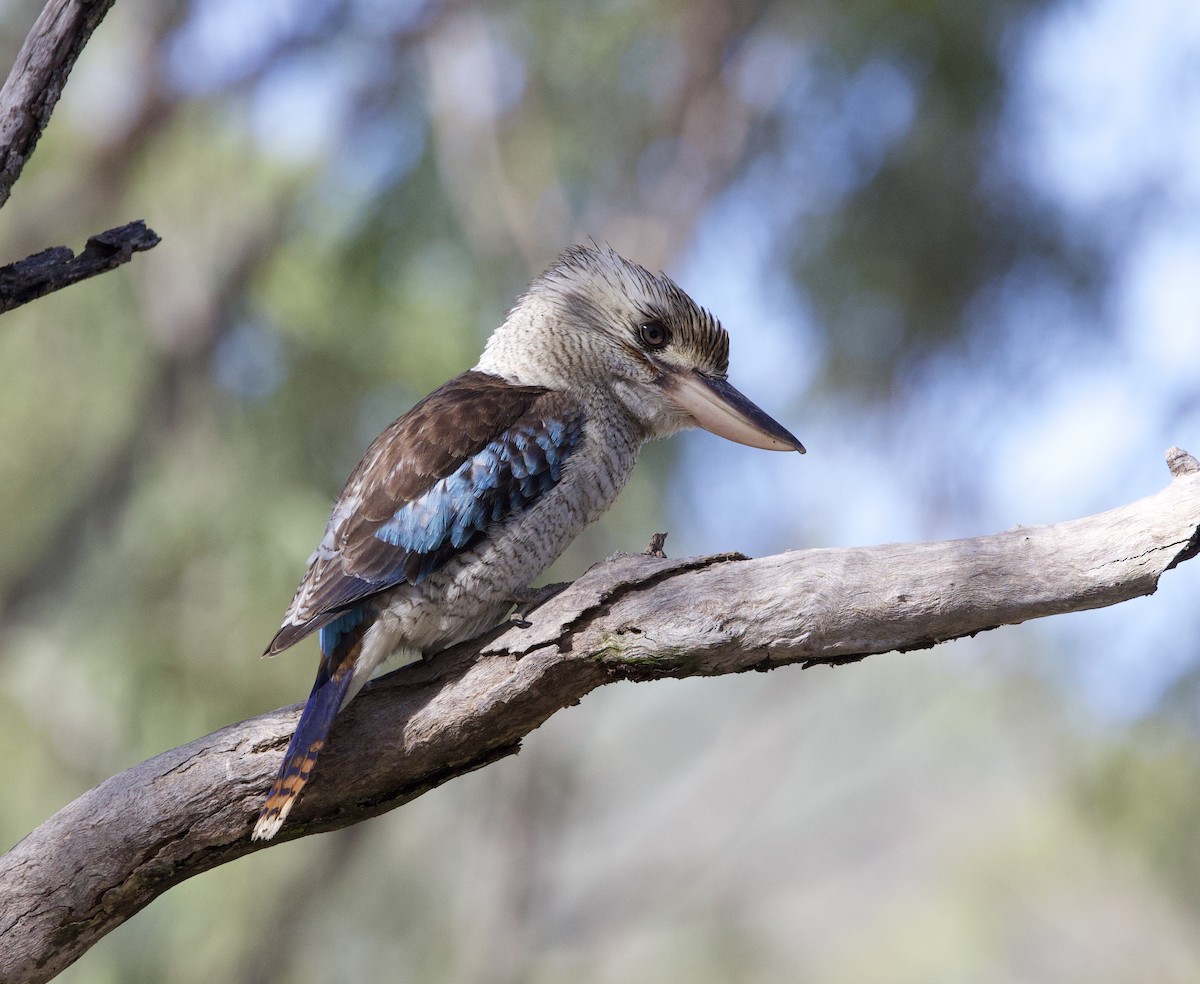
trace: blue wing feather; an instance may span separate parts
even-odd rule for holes
[[[469,548],[494,523],[529,506],[561,480],[563,465],[576,448],[582,435],[582,420],[577,416],[565,419],[540,419],[521,423],[509,429],[465,461],[451,474],[434,483],[424,494],[400,506],[391,518],[374,530],[374,537],[396,549],[392,568],[384,576],[383,583],[397,583],[406,577],[412,583],[419,583],[455,552]],[[413,560],[418,557],[422,560],[413,569]]]
[[[459,552],[472,548],[494,525],[527,508],[558,483],[583,434],[583,412],[567,395],[536,387],[516,386],[498,378],[471,370],[442,387],[392,424],[374,443],[348,481],[323,540],[267,653],[279,652],[314,630],[328,628],[332,644],[355,626],[339,626],[348,611],[368,597],[403,582],[419,584]]]
[[[364,605],[357,605],[344,611],[335,619],[322,626],[320,630],[320,646],[323,654],[334,654],[338,644],[345,635],[357,627],[363,622],[366,613]]]

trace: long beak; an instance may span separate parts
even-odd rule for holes
[[[661,381],[671,401],[682,410],[691,415],[699,426],[716,435],[744,445],[769,450],[806,452],[804,446],[785,428],[765,413],[725,380],[693,371],[665,371]]]

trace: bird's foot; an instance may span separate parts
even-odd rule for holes
[[[663,547],[668,533],[655,533],[651,537],[645,549],[637,554],[625,551],[617,551],[607,558],[606,562],[616,561],[624,558],[641,557],[649,556],[658,559],[667,559]]]
[[[519,628],[528,628],[531,624],[526,617],[535,609],[571,585],[571,582],[558,582],[536,588],[528,587],[515,591],[509,601],[516,607],[509,617],[509,623]]]

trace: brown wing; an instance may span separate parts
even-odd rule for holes
[[[362,599],[404,581],[416,583],[483,535],[488,525],[523,507],[556,483],[563,463],[578,443],[583,415],[564,395],[538,387],[515,385],[485,373],[469,371],[445,384],[388,427],[373,443],[340,494],[324,537],[267,653],[275,654],[336,617]]]

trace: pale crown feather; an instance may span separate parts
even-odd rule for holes
[[[575,392],[589,403],[604,402],[623,409],[640,425],[645,437],[662,437],[694,422],[666,397],[658,383],[665,369],[690,369],[723,379],[728,369],[728,336],[715,317],[697,304],[671,280],[624,259],[612,249],[575,246],[566,250],[521,296],[488,341],[476,369],[498,375],[513,382]],[[651,355],[639,341],[639,329],[653,321],[665,327],[670,341]]]

